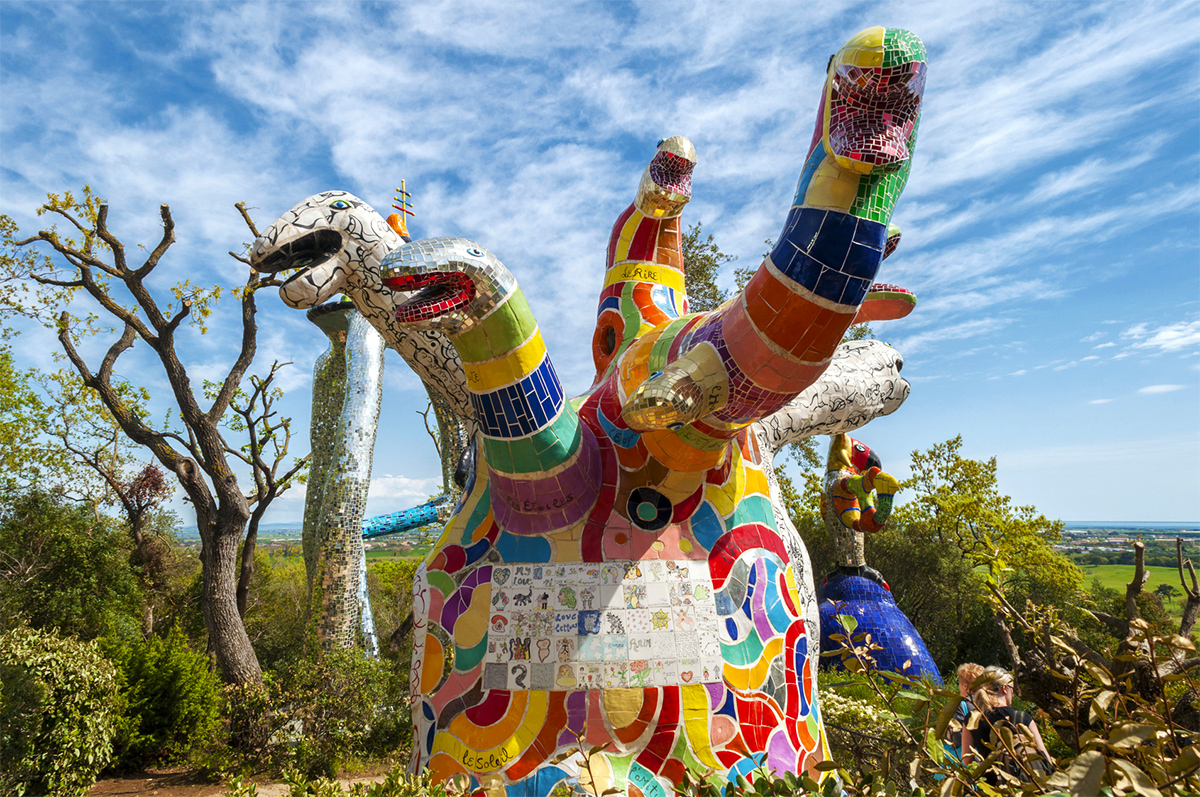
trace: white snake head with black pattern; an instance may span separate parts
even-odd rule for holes
[[[280,297],[291,307],[302,309],[312,308],[347,290],[347,279],[351,273],[377,271],[385,255],[402,243],[399,236],[370,205],[350,193],[339,191],[327,191],[312,196],[301,202],[270,225],[255,241],[251,255],[252,266],[260,272],[271,273],[299,269],[280,286]]]

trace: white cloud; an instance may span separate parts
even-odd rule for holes
[[[1092,348],[1095,349],[1104,349],[1114,347],[1118,344],[1111,342],[1105,342],[1107,343],[1100,344]]]
[[[1008,374],[1011,376],[1021,376],[1027,373],[1027,369],[1021,369]]]
[[[1159,385],[1151,385],[1138,389],[1138,394],[1159,394],[1173,392],[1184,389],[1185,386],[1172,384],[1161,384]]]
[[[1136,324],[1122,333],[1122,338],[1133,340],[1129,348],[1143,350],[1153,350],[1159,352],[1175,352],[1200,345],[1200,320],[1186,322],[1178,322],[1156,327],[1143,323]]]
[[[1110,403],[1114,401],[1114,399],[1108,398],[1103,398],[1101,399],[1094,399],[1087,402],[1091,405],[1098,405]]]
[[[432,494],[438,490],[440,480],[436,478],[416,478],[389,474],[371,478],[370,493],[372,499],[390,500],[405,499],[412,499],[417,503],[423,502]]]

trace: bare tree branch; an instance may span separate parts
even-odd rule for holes
[[[1149,573],[1145,569],[1145,544],[1137,540],[1134,544],[1135,560],[1135,571],[1134,576],[1127,586],[1125,597],[1125,614],[1128,621],[1140,619],[1140,614],[1137,604],[1137,597],[1141,592],[1149,577]]]
[[[1186,637],[1190,635],[1200,613],[1200,586],[1197,581],[1197,575],[1193,564],[1190,558],[1185,560],[1183,556],[1183,541],[1181,537],[1177,537],[1176,541],[1177,555],[1177,563],[1181,585],[1186,595],[1186,600],[1180,623],[1179,634]],[[1190,579],[1190,586],[1184,575],[1185,566]]]

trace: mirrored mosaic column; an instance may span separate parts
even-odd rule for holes
[[[304,516],[303,543],[309,587],[309,617],[322,648],[361,646],[372,654],[377,647],[366,587],[362,523],[369,488],[376,428],[381,400],[384,347],[382,336],[348,302],[325,304],[308,312],[308,317],[330,338],[330,349],[318,358],[314,370],[311,434],[312,462]]]

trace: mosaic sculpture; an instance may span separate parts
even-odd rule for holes
[[[838,651],[843,644],[832,635],[847,633],[836,616],[847,615],[855,619],[854,634],[867,634],[882,649],[871,652],[879,669],[919,677],[928,677],[941,684],[940,674],[919,633],[897,605],[889,587],[879,572],[865,564],[864,535],[882,530],[890,517],[894,493],[899,489],[895,478],[884,472],[879,456],[859,441],[842,433],[832,435],[821,505],[824,522],[834,540],[837,562],[836,569],[826,577],[822,585],[820,606],[822,651]],[[826,667],[842,669],[840,657],[826,657]]]
[[[684,138],[665,139],[644,173],[634,201],[613,226],[594,342],[596,381],[582,397],[567,401],[529,307],[514,276],[486,249],[461,237],[420,240],[397,247],[384,258],[382,274],[388,289],[413,296],[396,307],[397,323],[408,330],[443,333],[459,354],[477,434],[474,471],[441,539],[417,574],[414,595],[414,764],[442,777],[464,771],[491,795],[545,795],[562,779],[583,776],[595,793],[613,787],[635,795],[666,795],[685,769],[746,773],[760,758],[779,772],[810,768],[826,756],[815,684],[816,604],[804,548],[771,499],[769,438],[785,439],[855,319],[894,317],[895,289],[871,285],[885,252],[890,214],[906,180],[924,83],[924,49],[910,32],[872,28],[856,36],[831,60],[812,146],[779,242],[743,291],[715,312],[687,314],[678,218],[688,198],[695,151]],[[563,748],[580,753],[555,763]]]
[[[362,537],[363,517],[369,490],[374,443],[381,398],[384,342],[377,331],[349,302],[331,302],[310,310],[307,317],[329,337],[330,347],[318,357],[314,366],[310,437],[312,451],[302,535],[302,543],[308,579],[310,616],[318,642],[325,648],[361,646],[373,654],[376,642],[366,582],[365,559]]]
[[[471,435],[467,425],[472,413],[462,369],[455,350],[443,333],[405,328],[396,322],[395,312],[400,300],[380,280],[380,264],[385,255],[404,242],[406,230],[398,223],[394,227],[362,199],[343,191],[327,191],[308,197],[273,222],[254,242],[250,261],[260,273],[299,269],[280,287],[280,296],[287,305],[299,309],[314,309],[343,294],[420,378],[431,400],[437,423],[443,466],[443,490],[451,491],[451,473]]]

